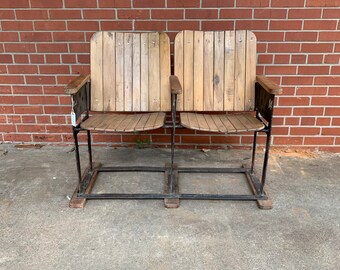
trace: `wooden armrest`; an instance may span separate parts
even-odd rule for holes
[[[257,75],[256,78],[257,82],[263,87],[263,89],[267,91],[268,93],[276,95],[277,94],[282,94],[282,90],[281,86],[278,85],[270,79],[266,77],[261,75]]]
[[[173,75],[171,76],[170,77],[170,82],[171,94],[182,94],[182,87],[177,76]]]
[[[65,92],[66,94],[70,94],[72,95],[77,93],[82,86],[86,83],[90,81],[90,75],[80,75],[72,81],[66,86],[65,87]]]

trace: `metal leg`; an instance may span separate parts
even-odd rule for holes
[[[73,127],[73,133],[75,145],[75,150],[76,160],[78,176],[79,183],[81,183],[82,178],[81,173],[80,158],[79,151],[78,138],[77,136],[79,132],[79,129],[75,127]]]
[[[271,134],[270,128],[267,132],[266,130],[267,137],[266,142],[266,147],[265,152],[263,165],[262,174],[261,188],[260,189],[261,195],[264,195],[264,192],[263,192],[266,179],[267,168],[268,162],[270,146]]]
[[[90,171],[94,170],[93,169],[92,154],[91,139],[91,135],[89,130],[87,130],[87,134],[88,146],[88,151],[89,161]]]
[[[251,173],[255,172],[254,171],[255,155],[256,155],[257,139],[257,131],[254,132],[253,145],[252,155],[251,168]]]

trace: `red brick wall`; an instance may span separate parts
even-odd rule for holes
[[[277,98],[273,143],[276,146],[305,147],[322,150],[340,151],[340,68],[339,64],[340,52],[340,0],[82,0],[0,0],[1,31],[0,36],[0,140],[17,143],[68,143],[72,141],[69,115],[70,109],[70,97],[63,95],[63,86],[78,74],[89,72],[89,38],[95,30],[150,30],[165,31],[169,34],[172,42],[177,31],[186,29],[205,30],[221,30],[244,29],[254,30],[258,38],[258,74],[266,74],[282,85],[284,89],[283,95]],[[213,134],[203,134],[186,130],[178,130],[177,142],[184,147],[205,147],[218,146],[226,142],[235,146],[250,144],[251,138],[248,133],[242,136],[224,136]],[[147,139],[156,144],[166,146],[169,140],[169,130],[160,129],[154,132],[140,135],[102,134],[93,135],[97,143],[124,145],[128,144],[135,145],[138,139]]]

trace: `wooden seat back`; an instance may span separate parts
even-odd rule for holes
[[[91,111],[97,111],[107,112],[122,111],[128,112],[137,111],[170,111],[171,107],[170,87],[169,83],[170,69],[170,44],[168,36],[164,33],[151,32],[147,33],[100,32],[97,32],[91,37]]]
[[[178,103],[177,107],[178,111],[249,111],[254,109],[255,84],[256,76],[256,36],[250,31],[217,31],[213,32],[195,31],[183,31],[178,33],[175,39],[175,64],[174,69],[183,87],[183,94],[178,96]]]

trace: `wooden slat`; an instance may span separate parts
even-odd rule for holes
[[[208,114],[205,114],[203,115],[209,127],[209,131],[213,131],[218,132],[219,130],[214,121],[212,118],[212,116]]]
[[[254,110],[255,94],[256,69],[256,38],[254,34],[250,31],[247,31],[246,52],[246,79],[245,100],[245,108],[243,108],[247,111],[252,110]]]
[[[132,46],[133,42],[132,33],[124,33],[124,111],[132,111]]]
[[[200,126],[197,119],[196,114],[192,113],[188,113],[188,116],[190,127],[194,129],[198,129],[199,131],[200,127]]]
[[[184,109],[186,111],[192,111],[194,107],[193,102],[194,104],[193,83],[194,78],[193,69],[193,63],[194,65],[193,58],[193,31],[184,31],[184,44],[183,42],[184,50],[184,76],[183,81],[184,79],[183,87]]]
[[[229,115],[218,115],[218,116],[225,127],[228,133],[231,132],[229,133],[235,132],[235,129],[232,123],[229,121],[228,116]]]
[[[175,67],[174,65],[175,74],[178,78],[180,83],[183,87],[183,72],[184,67],[183,60],[183,38],[184,34],[181,30],[176,36],[174,44],[175,46],[174,58],[175,60]],[[183,94],[182,94],[178,96],[177,105],[177,110],[179,111],[183,111]]]
[[[213,109],[213,103],[214,99],[213,90],[213,70],[214,66],[213,63],[214,59],[213,55],[214,41],[214,33],[212,32],[205,32],[204,35],[204,102],[203,106],[205,111],[212,111]]]
[[[224,110],[226,111],[230,111],[234,110],[234,104],[235,86],[235,82],[234,78],[235,74],[235,68],[234,70],[235,64],[235,32],[233,31],[226,31],[225,34],[225,44],[224,53],[225,51],[224,60]]]
[[[157,128],[164,125],[165,119],[165,114],[166,113],[158,112],[153,128]]]
[[[209,130],[209,126],[203,114],[196,114],[197,120],[198,121],[200,130],[210,131]]]
[[[94,128],[96,130],[100,131],[104,131],[108,129],[108,127],[109,127],[121,119],[121,116],[117,114],[106,114],[102,115],[95,115],[99,118],[102,117],[102,121],[97,122]]]
[[[160,33],[159,39],[160,47],[160,82],[161,110],[164,111],[169,111],[171,107],[171,96],[170,89],[169,76],[171,72],[170,67],[170,44],[169,37],[164,33]]]
[[[248,130],[246,126],[244,126],[242,122],[239,120],[238,115],[228,115],[228,119],[232,124],[237,132],[241,132],[246,131]]]
[[[149,34],[147,33],[142,33],[141,36],[141,111],[148,111],[149,105],[148,107],[149,93],[149,76],[148,78],[149,70],[149,56],[148,58],[149,50]]]
[[[151,115],[152,114],[146,113],[144,114],[143,114],[141,118],[137,124],[136,123],[135,129],[138,130],[142,130],[145,126]]]
[[[117,32],[116,35],[116,111],[124,111],[124,56],[124,34],[122,33]]]
[[[156,111],[160,110],[160,87],[159,64],[159,34],[157,33],[149,33],[149,88],[149,111]]]
[[[133,49],[132,47],[133,52],[132,75],[132,87],[133,88],[132,95],[132,110],[135,111],[140,111],[141,109],[141,36],[138,32],[137,34],[133,34]]]
[[[102,73],[103,79],[103,103],[104,101],[103,107],[104,111],[115,111],[115,32],[104,32],[103,35],[103,75]]]
[[[269,78],[265,76],[261,75],[257,75],[256,78],[257,82],[270,94],[276,95],[277,94],[282,94],[282,87],[278,85]]]
[[[223,111],[224,99],[224,41],[225,43],[224,36],[224,32],[219,31],[214,33],[214,75],[213,79],[214,97],[214,101],[213,105],[214,107],[214,111]]]
[[[154,128],[158,114],[159,113],[151,113],[149,118],[145,124],[144,127],[144,129],[150,129]]]
[[[194,34],[194,61],[193,68],[194,80],[193,84],[194,94],[194,111],[202,111],[203,109],[203,101],[204,97],[203,93],[203,73],[204,41],[204,36],[202,31],[195,31]]]
[[[238,30],[240,31],[236,31],[236,35],[235,56],[235,101],[234,110],[237,111],[244,111],[245,84],[246,66],[246,31],[242,30]]]
[[[220,115],[211,115],[212,118],[219,132],[225,133],[229,131],[227,129],[221,120],[219,116]]]
[[[102,32],[98,32],[93,35],[91,39],[91,96],[91,109],[94,111],[103,111],[103,83],[102,79],[103,73],[103,65],[102,61],[103,57],[103,36]]]
[[[188,113],[180,113],[180,121],[181,125],[185,127],[189,126],[190,121],[189,123]]]
[[[136,131],[136,126],[140,120],[143,114],[135,114],[132,116],[134,116],[129,124],[130,125],[123,130],[126,132],[131,132]]]
[[[118,130],[123,131],[126,129],[128,129],[130,125],[130,122],[134,119],[134,115],[132,114],[128,115],[126,115],[117,128]]]

